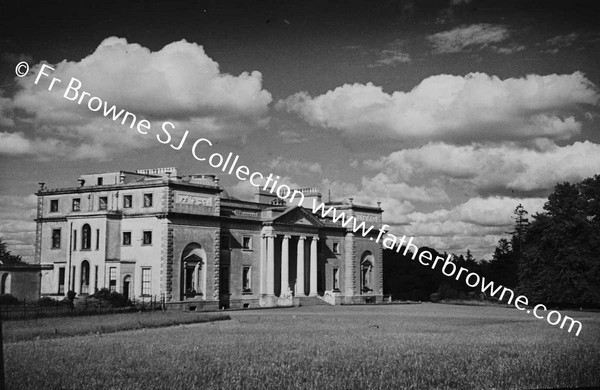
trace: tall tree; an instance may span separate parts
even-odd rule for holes
[[[523,236],[523,244],[520,264],[519,281],[520,290],[533,301],[562,306],[600,306],[600,176],[596,175],[576,184],[565,183],[557,184],[544,207],[544,212],[536,214]]]
[[[528,213],[520,203],[515,209],[513,213],[513,220],[515,221],[514,230],[506,233],[511,235],[510,239],[503,238],[499,240],[498,244],[494,252],[492,260],[484,267],[486,275],[498,283],[511,288],[515,288],[518,283],[518,270],[525,233],[526,233],[529,225],[529,221],[527,217]]]
[[[15,255],[11,254],[11,252],[7,250],[7,245],[3,240],[0,236],[0,264],[10,265],[19,264],[27,264],[22,260],[20,255]]]

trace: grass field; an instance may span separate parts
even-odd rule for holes
[[[7,381],[10,389],[106,389],[159,389],[226,388],[243,389],[266,388],[320,389],[441,388],[537,388],[587,386],[600,386],[600,313],[563,312],[583,322],[583,329],[579,337],[554,327],[514,309],[488,307],[425,304],[419,305],[316,307],[229,312],[232,320],[190,325],[53,339],[15,342],[5,344]],[[6,329],[9,339],[12,330]]]
[[[221,313],[192,313],[180,311],[157,311],[153,312],[125,313],[74,317],[60,317],[23,321],[7,321],[3,323],[4,333],[4,340],[8,342],[65,337],[90,334],[103,334],[135,329],[163,327],[183,324],[198,323],[231,319],[228,315]]]

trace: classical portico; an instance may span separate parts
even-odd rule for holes
[[[318,244],[319,238],[317,234],[313,235],[302,234],[291,232],[278,232],[271,227],[264,227],[264,232],[261,236],[261,271],[260,275],[261,281],[261,296],[276,297],[283,299],[289,299],[293,296],[298,297],[318,295]]]

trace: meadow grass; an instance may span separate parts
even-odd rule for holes
[[[600,313],[563,312],[583,322],[583,329],[579,337],[511,308],[424,304],[414,305],[316,307],[228,312],[233,320],[191,325],[54,339],[6,343],[5,348],[7,379],[10,389],[40,389],[55,388],[78,389],[217,389],[424,389],[431,388],[490,389],[600,386]]]
[[[179,311],[155,311],[151,312],[125,313],[85,316],[45,318],[17,321],[7,321],[3,322],[4,338],[5,342],[64,337],[89,334],[102,334],[134,329],[151,328],[193,323],[199,323],[231,319],[228,315],[220,313],[194,313]]]

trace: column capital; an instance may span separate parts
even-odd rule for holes
[[[312,239],[314,241],[319,241],[319,237],[317,236],[313,236]]]
[[[305,236],[299,236],[299,240],[304,240],[308,237]]]
[[[291,235],[287,235],[286,233],[283,238],[287,240],[291,239]]]

